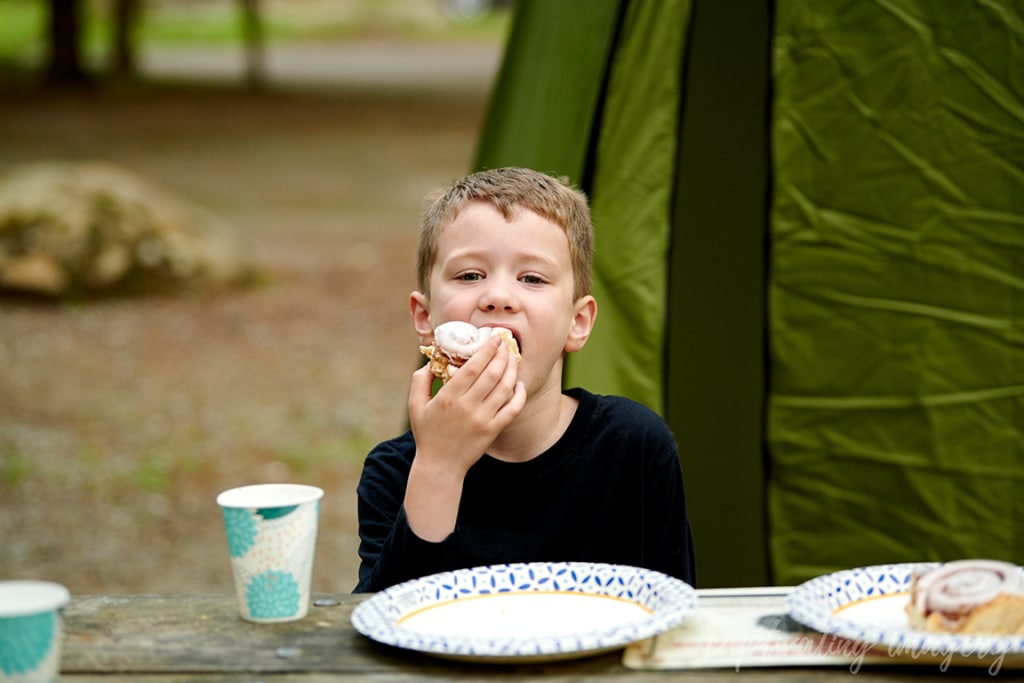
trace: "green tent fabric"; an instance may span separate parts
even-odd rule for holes
[[[594,170],[589,190],[596,235],[593,292],[599,303],[599,325],[586,347],[568,360],[566,380],[569,385],[585,385],[598,392],[622,394],[640,401],[659,411],[664,412],[663,365],[671,220],[681,96],[683,52],[691,3],[690,2],[630,3],[625,13],[604,96],[600,132],[593,158]],[[663,26],[674,26],[675,31],[665,31]]]
[[[602,2],[566,0],[558,2],[522,2],[518,5],[504,61],[492,100],[476,163],[477,168],[518,165],[566,176],[589,195],[596,234],[593,292],[599,303],[598,325],[584,350],[567,360],[566,382],[599,392],[624,394],[661,411],[663,402],[662,367],[670,214],[673,189],[682,51],[690,2],[677,0],[654,3]]]
[[[518,0],[504,60],[483,129],[476,168],[519,164],[568,176],[590,195],[596,231],[594,293],[600,305],[597,326],[585,349],[567,359],[566,382],[600,392],[626,395],[664,413],[679,442],[697,551],[698,574],[703,585],[761,584],[767,581],[763,510],[762,420],[763,250],[766,161],[767,11],[761,0],[647,2],[571,0]],[[702,48],[693,55],[691,35]]]
[[[595,291],[600,307],[597,329],[586,349],[568,360],[566,382],[635,398],[663,412],[680,443],[701,585],[790,584],[827,572],[871,563],[989,557],[1024,563],[1024,418],[1024,83],[1019,45],[1024,44],[1024,6],[1016,0],[795,0],[665,1],[518,0],[507,50],[482,134],[476,168],[518,164],[568,176],[590,195],[597,232]]]
[[[772,473],[769,483],[771,553],[777,581],[789,584],[848,565],[977,557],[1024,561],[1024,139],[1024,62],[1019,51],[1024,37],[1024,5],[1011,1],[972,2],[920,0],[821,2],[789,0],[777,3],[775,38],[774,194],[770,296],[771,385],[768,428]]]
[[[565,0],[558,2],[541,2],[522,0],[517,4],[499,75],[489,105],[474,164],[476,169],[517,165],[568,177],[579,186],[583,184],[590,139],[599,113],[607,62],[614,43],[620,12],[619,2],[590,2],[586,0]]]

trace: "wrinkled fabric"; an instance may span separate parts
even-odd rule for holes
[[[773,126],[774,188],[769,272],[770,376],[767,419],[769,529],[775,582],[788,585],[837,569],[877,563],[981,557],[1024,562],[1024,98],[1024,5],[1014,0],[852,0],[824,3],[808,0],[780,0],[776,3]]]
[[[664,350],[672,198],[675,182],[684,48],[692,9],[689,0],[665,0],[655,3],[631,2],[622,23],[603,104],[600,134],[596,150],[591,202],[596,234],[593,292],[599,305],[598,325],[585,348],[567,360],[567,383],[594,387],[595,391],[625,395],[659,412],[664,412]]]
[[[590,140],[600,112],[602,88],[614,42],[620,1],[594,3],[589,0],[562,0],[554,3],[541,0],[518,0],[516,6],[500,69],[490,100],[479,141],[473,170],[506,166],[523,166],[554,175],[565,175],[578,185],[583,183]]]
[[[674,185],[683,50],[690,13],[690,0],[656,2],[526,1],[518,3],[499,77],[487,114],[475,168],[517,165],[566,176],[589,195],[595,228],[594,293],[600,305],[597,325],[585,348],[566,360],[566,385],[581,385],[596,392],[630,397],[662,413],[664,388],[664,336],[671,202]]]

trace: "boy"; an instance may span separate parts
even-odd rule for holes
[[[590,289],[593,231],[586,197],[561,180],[520,167],[482,171],[457,181],[432,201],[424,213],[419,235],[418,288],[409,299],[413,326],[423,345],[431,343],[435,326],[453,320],[511,329],[521,348],[518,362],[496,335],[432,396],[433,377],[426,364],[412,375],[409,399],[410,432],[376,446],[366,459],[358,488],[361,567],[355,592],[377,591],[408,579],[463,567],[529,561],[585,561],[642,566],[695,583],[692,545],[676,443],[666,424],[652,411],[626,398],[594,395],[582,389],[561,389],[564,354],[582,349],[594,325],[598,308]]]

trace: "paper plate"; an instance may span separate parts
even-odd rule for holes
[[[815,578],[800,585],[787,596],[786,608],[792,618],[817,631],[888,649],[891,655],[960,655],[966,657],[979,657],[990,655],[1024,653],[1024,635],[998,636],[949,634],[921,631],[911,627],[904,609],[909,599],[910,582],[914,571],[934,567],[938,563],[908,563],[904,564],[877,565],[846,570]]]
[[[525,563],[487,566],[441,573],[397,585],[378,593],[356,607],[350,619],[357,631],[378,642],[437,656],[497,663],[575,658],[623,648],[630,643],[656,635],[683,622],[696,606],[696,593],[687,583],[658,572],[622,565],[568,562],[564,563]]]

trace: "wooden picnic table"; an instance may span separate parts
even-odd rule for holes
[[[678,671],[634,670],[623,666],[621,651],[588,658],[545,664],[499,665],[456,662],[378,644],[357,633],[349,621],[352,611],[367,595],[316,595],[308,616],[300,621],[270,625],[249,623],[239,618],[235,595],[197,595],[87,596],[74,598],[65,611],[61,681],[65,682],[166,683],[195,680],[219,683],[317,683],[331,681],[358,681],[368,683],[409,683],[454,680],[464,682],[541,680],[554,682],[617,681],[624,683],[648,683],[674,681],[756,681],[767,683],[810,681],[850,681],[851,672],[845,667],[710,669]],[[992,680],[984,669],[940,671],[936,666],[918,670],[905,667],[862,668],[856,677],[871,681],[941,681]]]

